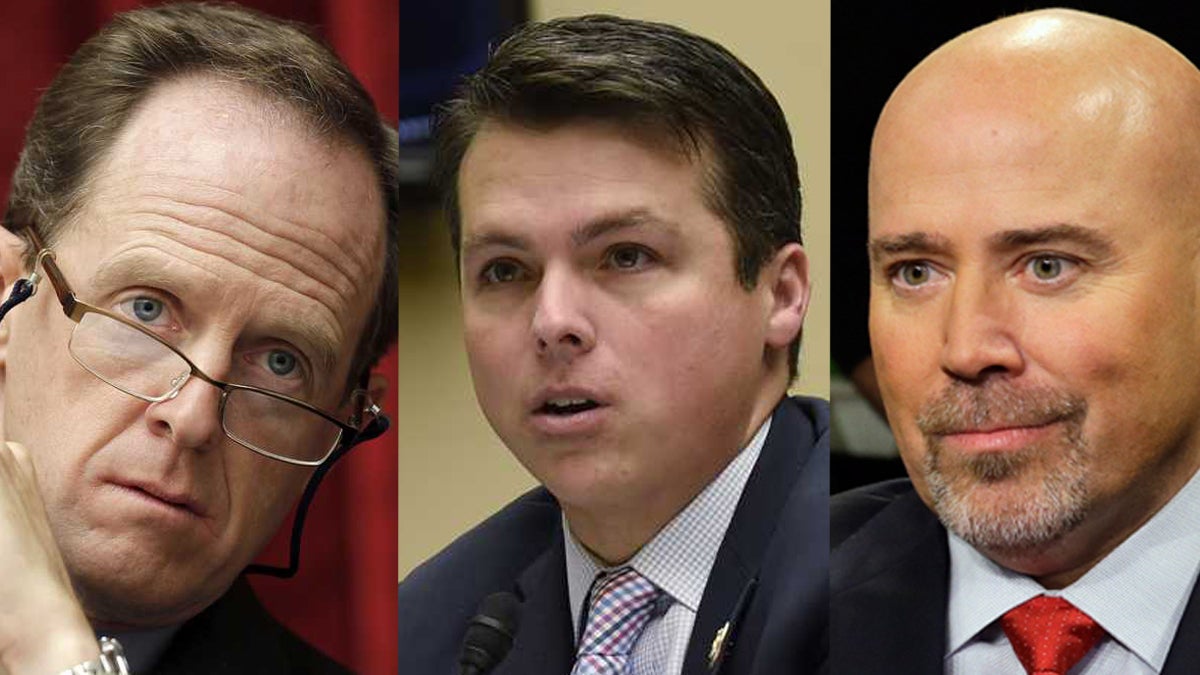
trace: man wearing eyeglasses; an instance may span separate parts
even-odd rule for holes
[[[268,619],[239,578],[298,498],[340,454],[385,426],[374,400],[383,386],[368,375],[395,330],[395,249],[396,223],[395,142],[365,92],[332,53],[295,28],[242,9],[180,5],[125,14],[80,49],[44,95],[29,129],[0,235],[0,273],[8,300],[0,327],[0,386],[5,446],[0,452],[0,672],[336,672],[343,670]]]

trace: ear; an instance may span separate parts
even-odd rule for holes
[[[778,349],[786,349],[801,332],[809,301],[810,289],[808,278],[808,261],[803,247],[797,243],[789,243],[778,250],[770,262],[764,268],[759,281],[768,291],[769,303],[765,339],[767,346]]]
[[[389,384],[387,378],[383,374],[372,372],[369,377],[367,388],[368,393],[372,401],[382,406],[382,402],[386,395]]]
[[[0,303],[9,297],[13,285],[25,272],[23,257],[25,247],[22,240],[6,228],[0,226]],[[11,330],[12,312],[0,322],[0,429],[3,429],[3,401],[6,379],[7,351]]]

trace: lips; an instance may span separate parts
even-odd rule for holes
[[[600,395],[594,391],[586,388],[572,387],[562,387],[560,388],[548,388],[538,393],[531,407],[533,414],[563,417],[578,414],[593,410],[607,405]]]
[[[577,438],[596,433],[601,430],[609,416],[610,402],[603,394],[592,389],[583,387],[553,387],[542,390],[529,402],[530,422],[535,430],[546,437],[569,438]]]
[[[1050,423],[1032,426],[996,426],[973,429],[962,429],[939,435],[941,442],[950,444],[963,450],[983,452],[1002,452],[1022,449],[1042,439],[1054,427],[1055,421]]]
[[[185,490],[170,488],[151,481],[135,480],[118,480],[113,482],[117,487],[136,492],[147,498],[152,499],[174,509],[184,512],[197,517],[204,517],[206,512],[201,501]]]
[[[575,414],[597,408],[600,404],[591,398],[557,398],[548,400],[536,409],[534,413],[549,415],[562,416]]]

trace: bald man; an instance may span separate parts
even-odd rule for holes
[[[1134,26],[1079,12],[1054,10],[1012,16],[961,35],[931,54],[905,78],[885,106],[874,135],[870,175],[871,341],[883,400],[910,479],[880,484],[835,498],[831,517],[834,673],[1072,673],[1194,673],[1200,653],[1200,601],[1192,597],[1200,556],[1200,214],[1200,72],[1169,45]]]

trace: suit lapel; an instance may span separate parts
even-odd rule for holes
[[[740,630],[755,601],[757,580],[764,555],[780,520],[780,515],[801,467],[800,448],[811,448],[814,442],[810,425],[806,424],[797,405],[785,398],[776,409],[772,419],[772,425],[757,462],[748,480],[716,558],[706,586],[689,641],[683,669],[684,673],[710,673],[710,653],[717,645],[719,673],[733,673],[726,663],[738,654],[754,655],[758,633]]]
[[[1196,663],[1200,660],[1200,583],[1194,587],[1176,632],[1161,675],[1188,675],[1197,671]]]
[[[559,527],[551,545],[518,578],[516,584],[518,596],[522,598],[521,624],[511,652],[493,672],[494,675],[527,675],[534,673],[541,675],[567,675],[573,667],[574,655],[574,638],[569,606],[562,535]]]
[[[944,529],[913,491],[886,507],[863,528],[832,553],[831,570],[832,650],[835,672],[898,675],[926,675],[943,672],[948,594],[949,553]]]

